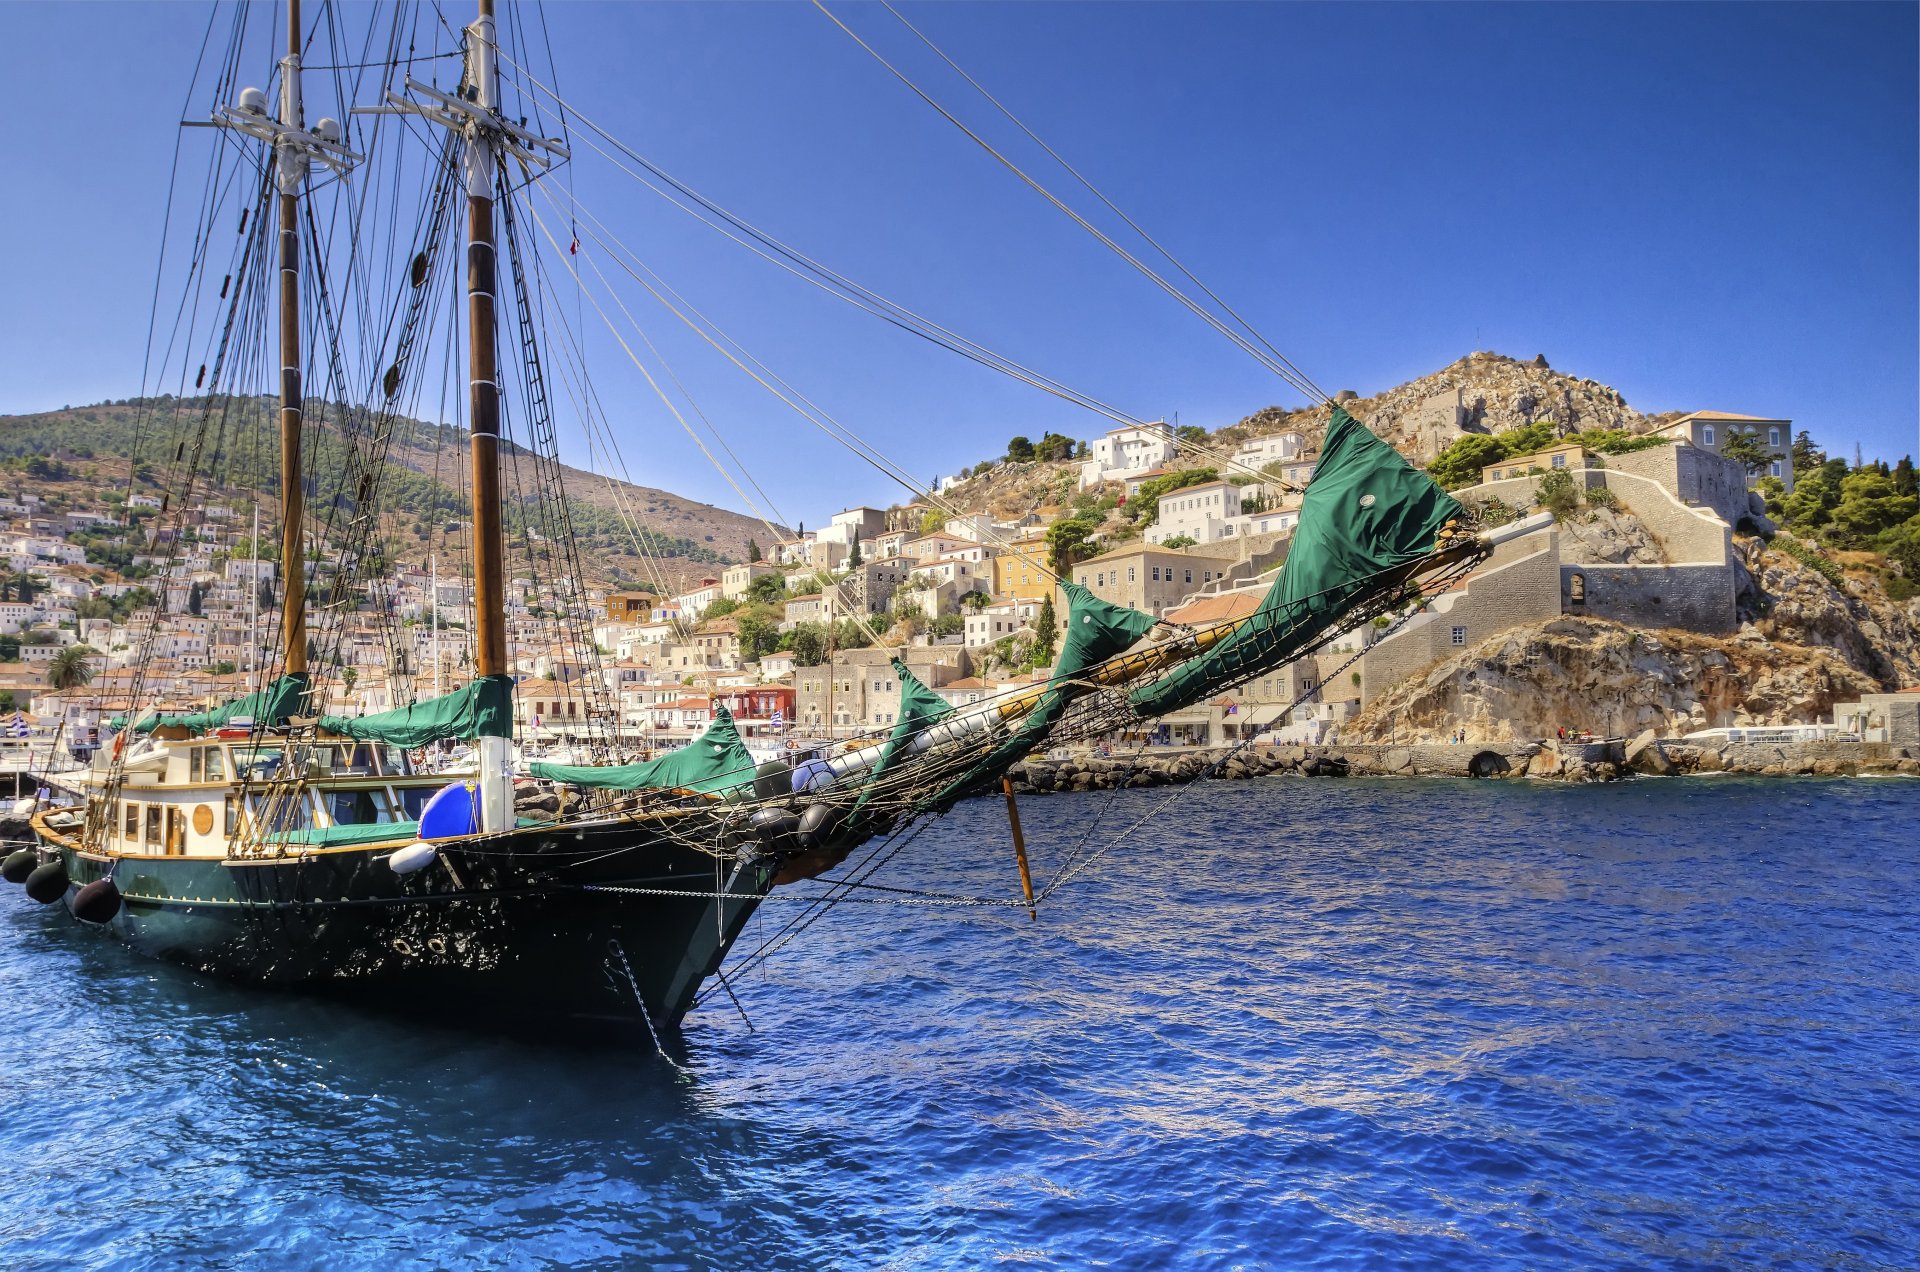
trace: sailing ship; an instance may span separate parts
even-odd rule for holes
[[[505,115],[494,0],[463,31],[459,85],[446,92],[411,78],[369,110],[441,129],[434,184],[365,406],[340,425],[350,437],[313,515],[306,507],[308,416],[302,336],[330,328],[302,305],[302,281],[314,281],[313,186],[362,162],[335,119],[305,122],[300,0],[289,0],[277,111],[259,89],[244,89],[208,123],[263,150],[249,269],[275,279],[282,615],[272,680],[215,710],[127,717],[81,777],[85,806],[37,813],[34,846],[7,857],[0,875],[142,953],[240,983],[307,989],[488,1023],[561,1020],[614,1029],[674,1027],[721,967],[748,918],[776,886],[825,877],[865,845],[869,862],[962,799],[993,789],[1027,753],[1136,726],[1266,674],[1363,622],[1399,612],[1460,578],[1517,528],[1481,532],[1462,507],[1336,406],[1283,569],[1252,615],[1196,628],[1173,627],[1060,580],[1066,610],[1059,655],[1045,683],[954,711],[896,658],[900,709],[892,726],[794,763],[753,756],[723,709],[693,744],[648,762],[614,763],[606,747],[579,764],[535,762],[517,800],[504,570],[510,527],[502,512],[502,289],[510,286],[521,354],[516,371],[539,438],[546,411],[536,329],[514,233],[514,200],[569,149]],[[325,618],[364,586],[351,568],[377,536],[384,449],[402,387],[419,376],[414,350],[426,296],[446,273],[458,199],[463,198],[475,653],[472,681],[440,696],[364,717],[326,712],[324,685],[339,675],[309,633],[309,609]],[[351,545],[324,589],[306,551],[317,519],[339,520]],[[415,749],[449,743],[471,747],[470,769],[426,771]],[[191,497],[198,434],[177,448],[175,513]],[[206,418],[235,398],[238,373],[216,358]],[[565,495],[558,491],[557,536],[565,544]],[[227,325],[243,316],[237,287]]]

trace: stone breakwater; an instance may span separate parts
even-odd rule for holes
[[[1494,744],[1273,746],[1181,750],[1102,758],[1083,754],[1057,759],[1032,756],[1010,773],[1016,792],[1035,794],[1164,786],[1208,778],[1237,779],[1274,775],[1321,776],[1384,776],[1533,779],[1573,782],[1609,781],[1632,775],[1678,775],[1719,772],[1765,776],[1887,774],[1920,775],[1920,747],[1887,743],[1697,744],[1643,737],[1630,742],[1503,742]]]

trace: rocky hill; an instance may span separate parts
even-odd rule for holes
[[[1491,352],[1474,352],[1431,374],[1369,396],[1343,391],[1341,404],[1417,464],[1424,465],[1466,432],[1497,433],[1550,419],[1565,431],[1612,428],[1640,434],[1677,417],[1676,413],[1647,415],[1627,405],[1619,391],[1605,384],[1552,369],[1541,357],[1526,362]],[[1017,462],[991,461],[982,473],[954,488],[948,496],[965,510],[1011,519],[1032,512],[1065,507],[1074,497],[1078,462]],[[1331,415],[1325,404],[1297,410],[1269,406],[1211,434],[1208,446],[1229,451],[1254,438],[1291,429],[1303,432],[1316,448]]]
[[[0,458],[22,461],[37,457],[55,460],[32,471],[15,462],[3,479],[8,490],[26,490],[76,506],[106,487],[154,493],[183,421],[198,420],[205,399],[155,399],[103,403],[35,414],[0,416]],[[561,470],[587,575],[594,582],[617,583],[652,576],[626,519],[636,522],[662,573],[674,586],[746,557],[750,538],[765,546],[769,531],[756,519],[658,489],[623,482],[564,464]],[[447,520],[464,517],[465,436],[454,427],[405,418],[396,422],[382,501],[390,555],[398,561],[422,561]],[[250,508],[258,493],[277,486],[270,401],[247,402],[207,430],[200,499]],[[531,456],[510,446],[506,449],[508,498],[532,489]],[[338,446],[337,429],[317,411],[314,472],[328,471],[328,448]]]
[[[1720,638],[1679,631],[1639,631],[1605,621],[1566,617],[1510,630],[1444,661],[1382,695],[1342,731],[1344,741],[1437,740],[1463,725],[1472,741],[1547,737],[1561,727],[1629,737],[1649,727],[1664,735],[1732,725],[1808,723],[1830,718],[1834,703],[1920,682],[1920,599],[1893,602],[1876,574],[1863,564],[1847,570],[1841,587],[1783,551],[1768,549],[1758,540],[1741,540],[1749,571],[1740,601],[1745,622],[1736,636]]]
[[[1341,405],[1418,464],[1426,464],[1465,432],[1496,433],[1550,419],[1564,431],[1619,429],[1638,434],[1677,417],[1673,414],[1647,415],[1628,406],[1619,391],[1608,385],[1551,369],[1543,357],[1522,361],[1491,352],[1474,352],[1436,372],[1369,397],[1343,391]],[[1330,417],[1330,408],[1323,404],[1293,411],[1272,406],[1214,434],[1217,441],[1237,445],[1251,438],[1289,429],[1301,431],[1316,445]]]

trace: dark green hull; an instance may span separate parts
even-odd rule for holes
[[[721,862],[639,823],[611,822],[442,843],[439,860],[410,875],[397,875],[385,861],[393,846],[319,851],[302,856],[240,860],[123,857],[112,874],[124,904],[105,927],[135,950],[203,973],[246,984],[305,989],[498,1027],[557,1024],[614,1029],[641,1025],[640,1009],[655,1026],[677,1025],[771,885],[776,865],[763,857]],[[70,878],[69,905],[80,887],[107,874],[111,861],[43,840],[42,857],[62,859]]]

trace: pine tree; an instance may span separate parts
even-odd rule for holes
[[[1057,635],[1057,618],[1052,596],[1050,592],[1043,600],[1033,625],[1037,636],[1032,656],[1035,667],[1050,667],[1054,660]]]
[[[856,536],[853,543],[851,552],[847,561],[847,565],[849,569],[857,567],[863,564],[859,538]]]
[[[762,562],[762,551],[756,541],[750,538],[747,543],[747,562],[752,563]]]

